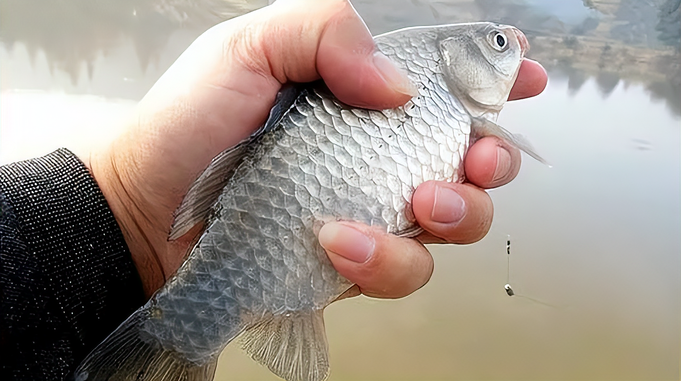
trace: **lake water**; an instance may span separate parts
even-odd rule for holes
[[[618,380],[678,380],[681,331],[681,72],[679,0],[564,1],[534,0],[493,1],[393,0],[389,7],[383,2],[366,0],[353,2],[374,34],[410,25],[486,20],[515,24],[526,32],[533,47],[529,54],[548,68],[550,80],[546,91],[536,98],[507,104],[498,122],[511,130],[526,135],[553,166],[549,168],[527,158],[515,182],[490,192],[496,205],[495,221],[487,238],[471,246],[431,246],[437,266],[430,284],[404,300],[380,301],[362,297],[331,305],[326,314],[332,365],[331,380],[438,380],[467,379]],[[104,1],[86,7],[84,2],[59,3],[0,0],[0,88],[0,163],[36,156],[63,145],[79,150],[95,141],[104,141],[116,134],[117,122],[198,34],[217,20],[214,13],[235,14],[266,2],[177,1],[174,8],[161,1]],[[215,380],[276,380],[274,376],[231,346],[223,354]],[[507,281],[506,239],[511,236],[510,282],[517,295],[509,298],[503,289]]]

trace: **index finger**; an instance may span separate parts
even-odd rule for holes
[[[516,100],[535,96],[541,93],[545,88],[548,81],[548,77],[545,69],[538,62],[525,58],[521,64],[517,78],[511,91],[508,100]]]

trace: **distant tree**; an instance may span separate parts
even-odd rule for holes
[[[663,44],[671,46],[681,47],[681,0],[667,0],[660,8],[658,14],[659,20],[655,28],[659,33],[658,38]]]
[[[585,35],[594,30],[599,26],[600,22],[599,18],[593,17],[588,17],[579,25],[575,27],[571,30],[571,33],[577,35]]]
[[[583,2],[584,6],[589,8],[592,9],[596,9],[596,7],[593,0],[583,0]]]
[[[640,44],[652,47],[656,45],[657,41],[656,37],[658,33],[655,29],[655,26],[658,21],[658,7],[652,1],[630,0],[622,0],[619,5],[615,13],[615,17],[618,23],[610,29],[611,38],[630,44]]]

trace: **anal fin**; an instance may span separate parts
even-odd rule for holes
[[[270,316],[263,321],[246,330],[241,337],[242,347],[253,359],[269,368],[272,372],[288,381],[320,381],[325,379],[329,373],[328,347],[323,318],[323,309],[310,311],[296,311]]]

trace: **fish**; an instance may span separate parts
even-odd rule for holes
[[[410,203],[415,187],[428,180],[463,182],[465,178],[462,162],[471,143],[483,136],[495,135],[542,161],[526,140],[499,127],[495,121],[512,88],[529,44],[523,33],[512,26],[483,22],[406,28],[375,37],[376,48],[392,60],[415,83],[418,93],[401,108],[370,110],[350,106],[338,100],[322,82],[283,86],[265,124],[248,139],[218,155],[190,188],[177,211],[169,239],[179,238],[198,224],[206,226],[181,267],[149,301],[126,320],[85,358],[72,375],[72,380],[178,380],[197,381],[212,380],[220,352],[237,337],[250,356],[287,381],[319,381],[329,375],[328,347],[322,311],[353,285],[336,272],[316,238],[320,228],[329,221],[351,220],[383,228],[386,232],[410,238],[422,232],[414,218]]]

